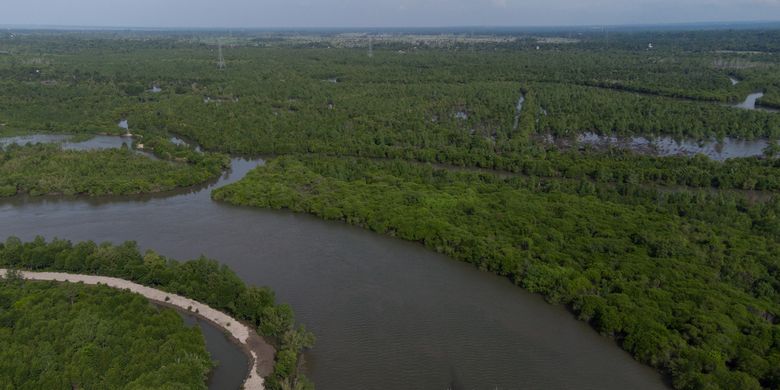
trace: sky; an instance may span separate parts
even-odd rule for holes
[[[780,21],[780,0],[0,0],[0,25],[94,26],[111,27],[242,27],[268,28],[289,27],[425,27],[462,26],[543,26],[653,24],[730,21]]]

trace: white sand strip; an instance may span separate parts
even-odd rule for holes
[[[251,369],[243,385],[245,390],[264,390],[264,379],[258,374],[260,361],[255,351],[250,348],[249,344],[250,336],[256,331],[231,317],[202,303],[187,298],[118,278],[89,275],[46,272],[35,272],[21,271],[21,275],[25,279],[41,281],[50,281],[82,283],[89,285],[103,284],[115,288],[137,293],[151,300],[180,308],[202,317],[210,321],[227,332],[247,350],[252,354]],[[0,277],[4,277],[7,271],[6,269],[0,269]]]

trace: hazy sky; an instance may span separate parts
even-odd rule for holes
[[[465,26],[496,25],[507,26],[663,23],[722,21],[780,21],[780,0],[0,0],[0,24],[23,25],[131,26],[144,27],[312,27]]]

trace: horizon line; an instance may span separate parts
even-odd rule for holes
[[[123,26],[60,24],[20,24],[0,23],[0,29],[45,30],[123,30],[156,31],[230,30],[259,31],[322,30],[392,30],[415,29],[549,29],[584,28],[611,28],[674,27],[726,27],[736,25],[744,26],[753,25],[776,25],[780,29],[780,20],[756,20],[754,21],[702,21],[680,22],[634,23],[599,24],[553,24],[535,25],[531,24],[523,25],[433,25],[401,26],[285,26],[236,26],[232,27],[218,26],[137,26],[127,25]]]

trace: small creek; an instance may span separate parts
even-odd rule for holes
[[[523,105],[525,101],[525,95],[521,92],[520,96],[517,102],[515,109],[515,113],[513,126],[513,130],[517,130],[519,126],[519,123],[523,106]]]
[[[208,381],[208,386],[211,390],[234,389],[239,389],[242,385],[246,376],[249,363],[246,355],[241,350],[222,330],[211,323],[183,310],[177,310],[187,325],[199,327],[205,339],[207,349],[211,357],[212,361],[216,361],[217,365],[210,373]]]
[[[762,107],[757,104],[758,100],[764,96],[764,92],[756,92],[748,95],[746,99],[741,103],[734,106],[734,107],[743,109],[777,113],[779,110],[770,108]]]

